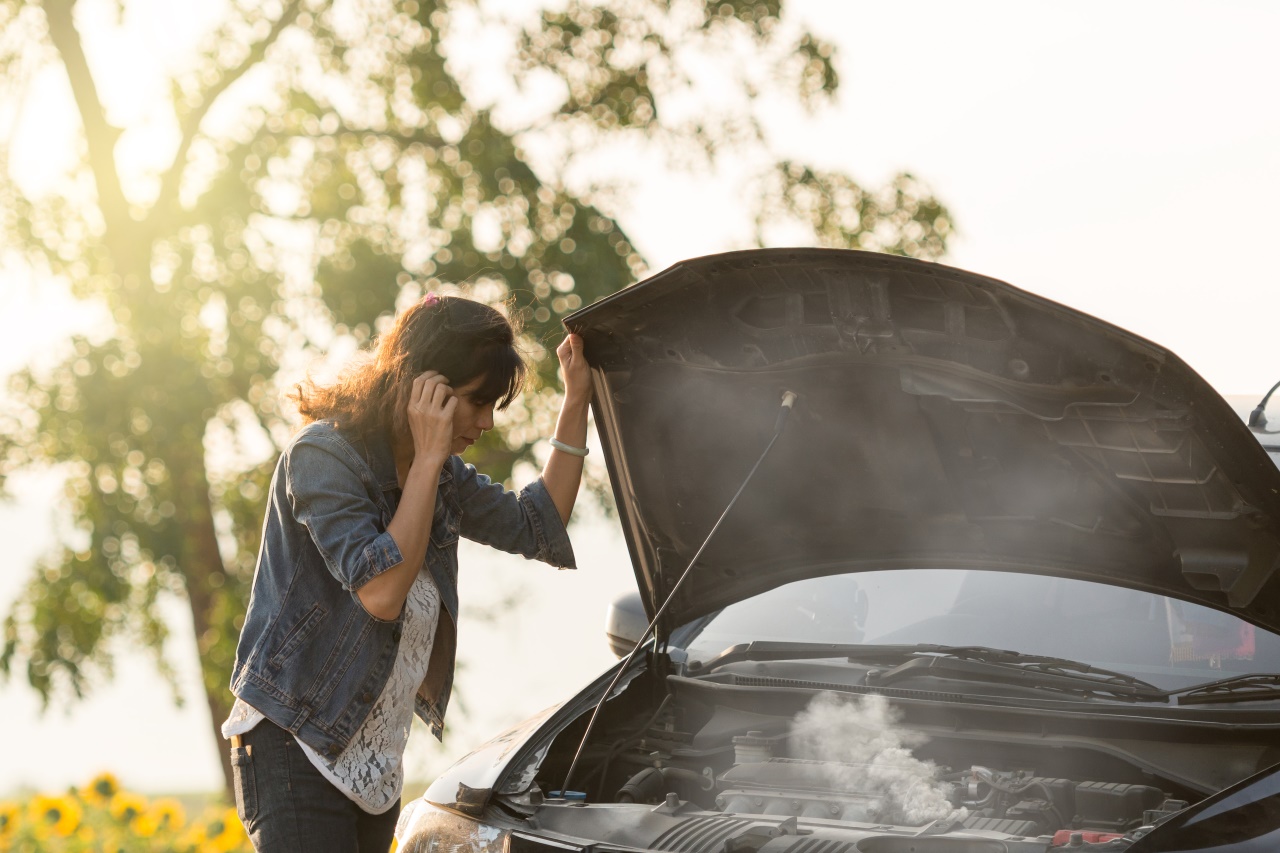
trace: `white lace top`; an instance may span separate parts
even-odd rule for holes
[[[303,752],[319,771],[365,811],[372,814],[383,814],[399,801],[403,786],[403,756],[413,718],[415,693],[426,675],[440,611],[439,593],[428,572],[422,569],[412,586],[405,604],[401,637],[396,659],[386,685],[348,747],[334,759],[320,755],[300,741]],[[246,733],[264,719],[263,715],[238,697],[230,714],[221,727],[223,737]]]

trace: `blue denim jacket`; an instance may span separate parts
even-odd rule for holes
[[[354,436],[325,421],[302,428],[279,459],[272,481],[259,556],[231,682],[232,692],[321,754],[339,755],[348,745],[389,678],[401,632],[401,619],[382,620],[366,612],[355,591],[369,580],[403,560],[387,528],[401,498],[394,461],[386,438]],[[458,535],[564,568],[576,567],[565,528],[541,479],[514,494],[453,455],[442,469],[425,565],[439,589],[444,609],[438,624],[428,672],[416,696],[416,712],[439,739],[452,685],[458,609]]]

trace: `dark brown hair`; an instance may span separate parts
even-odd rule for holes
[[[516,328],[500,311],[482,303],[456,296],[430,296],[397,316],[393,326],[354,361],[333,384],[322,386],[310,378],[297,386],[290,395],[306,423],[326,419],[345,429],[364,434],[385,430],[394,440],[409,436],[407,407],[414,377],[427,370],[440,372],[454,389],[484,377],[473,397],[483,403],[493,402],[498,410],[507,407],[522,389],[528,368],[515,345]]]

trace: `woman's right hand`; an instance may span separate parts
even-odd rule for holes
[[[407,410],[407,416],[414,446],[414,460],[426,462],[438,473],[450,454],[453,442],[453,415],[458,403],[447,378],[436,371],[426,371],[414,379]]]

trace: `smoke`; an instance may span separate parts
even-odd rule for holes
[[[909,749],[924,744],[926,737],[898,728],[899,716],[882,695],[867,695],[847,702],[830,693],[819,694],[795,719],[792,731],[791,753],[794,757],[820,760],[833,790],[861,793],[873,799],[872,811],[876,820],[900,825],[917,826],[939,818],[961,816],[947,799],[945,786],[937,780],[937,765],[915,758]]]

